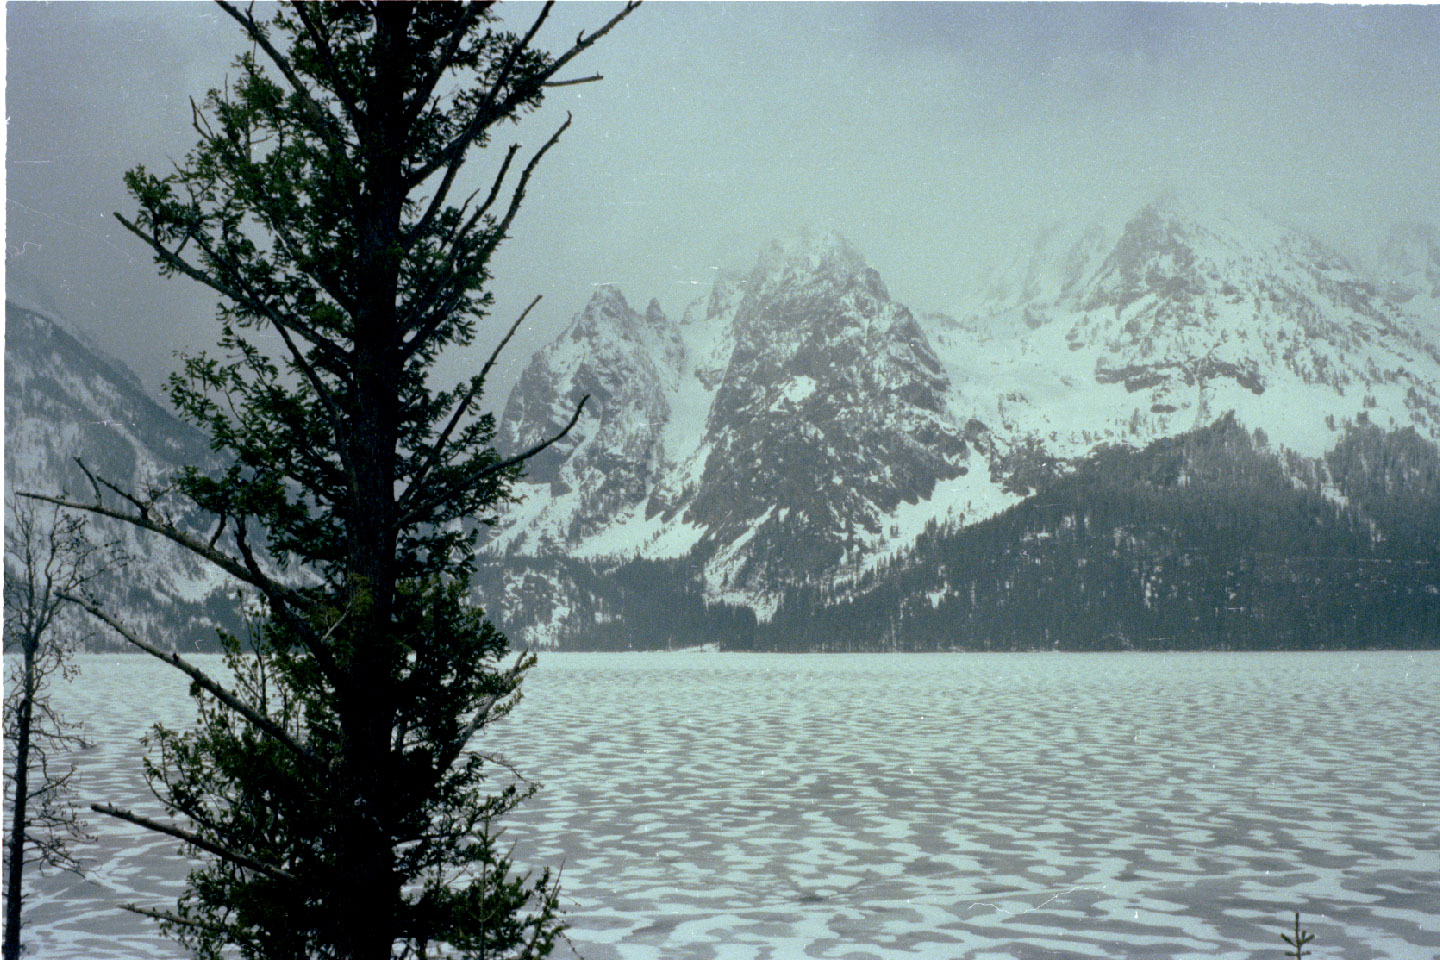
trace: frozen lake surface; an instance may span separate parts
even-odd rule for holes
[[[549,654],[531,675],[522,707],[493,731],[485,748],[501,751],[545,787],[508,825],[521,865],[564,864],[563,888],[574,947],[588,960],[719,958],[1276,958],[1295,909],[1315,936],[1314,957],[1431,960],[1440,949],[1440,653],[1174,654],[743,655],[695,654]],[[165,958],[183,955],[145,920],[116,910],[119,902],[165,905],[187,870],[174,842],[107,820],[86,881],[62,875],[38,879],[26,930],[35,958]],[[154,719],[181,725],[192,715],[179,674],[141,657],[89,656],[64,699],[98,745],[79,759],[84,798],[146,808],[137,739]]]

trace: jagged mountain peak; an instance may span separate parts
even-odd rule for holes
[[[853,244],[837,231],[828,231],[821,233],[803,233],[798,236],[774,240],[763,249],[747,282],[747,293],[757,297],[772,297],[787,291],[803,290],[818,285],[834,290],[862,286],[881,299],[889,300],[889,296],[879,276]]]
[[[1424,333],[1432,302],[1420,297],[1407,304],[1348,260],[1300,231],[1227,199],[1171,190],[1126,213],[1080,280],[1066,287],[1051,283],[1058,295],[1011,302],[1004,311],[970,318],[960,333],[929,325],[958,392],[950,406],[971,409],[1003,434],[1044,437],[1051,452],[1082,456],[1096,441],[1140,443],[1209,423],[1232,408],[1248,427],[1260,426],[1291,450],[1315,457],[1333,444],[1343,423],[1368,409],[1394,427],[1412,424],[1426,436],[1440,436],[1435,370],[1440,354]],[[1418,265],[1428,253],[1425,230],[1400,233],[1396,244]],[[1037,249],[1062,247],[1063,231],[1043,237]],[[981,363],[975,344],[988,333]]]
[[[1018,327],[1018,321],[1026,326],[1034,326],[1034,308],[1053,305],[1091,275],[1109,252],[1123,225],[1122,218],[1093,216],[1086,219],[1051,222],[1042,227],[1031,243],[1008,262],[989,268],[980,278],[980,287],[975,297],[978,304],[967,312],[961,325],[982,336],[1002,336]],[[1033,311],[1028,315],[1018,315],[1027,306]]]
[[[711,322],[716,316],[733,313],[735,307],[744,294],[748,279],[746,274],[726,269],[717,269],[708,293],[691,301],[684,309],[680,323],[686,327]]]
[[[593,397],[582,425],[531,465],[535,493],[493,545],[518,555],[557,553],[597,560],[637,556],[686,564],[709,602],[743,603],[766,620],[784,588],[863,577],[932,524],[972,524],[1020,500],[1052,473],[1106,445],[1140,445],[1232,417],[1297,454],[1318,457],[1362,412],[1386,427],[1413,423],[1423,436],[1440,437],[1440,355],[1406,333],[1409,314],[1315,240],[1241,206],[1171,191],[1145,204],[1052,228],[1035,244],[992,337],[969,317],[916,316],[892,298],[856,246],[834,232],[766,244],[747,275],[716,271],[713,287],[672,324],[653,301],[639,315],[616,289],[598,289],[574,325],[583,343],[558,342],[541,353],[507,410],[501,436],[532,440],[563,423],[581,391]]]
[[[1017,335],[1046,323],[1051,312],[1087,299],[1090,307],[1136,299],[1148,281],[1162,280],[1182,293],[1186,290],[1185,275],[1203,264],[1206,271],[1215,274],[1239,261],[1296,257],[1327,270],[1344,264],[1341,258],[1250,207],[1226,197],[1171,186],[1138,206],[1115,206],[1047,223],[1008,262],[984,272],[962,324],[981,337]]]
[[[597,284],[593,293],[583,312],[630,312],[630,308],[623,292],[617,285],[610,283]]]
[[[643,314],[635,311],[617,286],[601,284],[560,336],[534,356],[506,402],[498,434],[501,449],[521,449],[558,432],[570,417],[581,397],[588,397],[585,414],[567,436],[527,463],[528,502],[520,507],[493,546],[497,549],[546,553],[566,544],[572,547],[601,530],[613,518],[642,504],[654,485],[656,472],[665,458],[661,432],[671,416],[670,400],[687,361],[680,329],[652,298]]]
[[[672,352],[680,350],[678,326],[668,319],[657,301],[652,298],[643,314],[632,308],[619,288],[611,283],[597,287],[583,309],[574,317],[557,342],[547,353],[547,360],[553,368],[571,370],[588,360],[593,367],[594,351],[631,353],[644,352],[658,340]],[[561,342],[575,345],[568,351],[560,348]]]
[[[1176,258],[1174,265],[1192,265],[1199,261],[1209,261],[1209,266],[1234,265],[1236,257],[1282,256],[1316,262],[1329,269],[1341,265],[1339,256],[1330,254],[1312,240],[1246,206],[1225,199],[1203,198],[1177,192],[1168,192],[1147,203],[1127,221],[1106,265],[1121,272],[1167,257]]]
[[[613,331],[624,333],[635,326],[639,316],[633,309],[618,286],[611,284],[602,284],[597,286],[585,306],[572,320],[570,334],[573,340]]]
[[[770,269],[782,264],[817,270],[827,265],[835,265],[854,272],[864,269],[867,265],[864,257],[844,235],[834,229],[815,232],[805,230],[798,234],[773,240],[765,246],[761,253],[760,264],[762,268]]]

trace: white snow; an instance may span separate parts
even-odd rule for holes
[[[817,386],[815,379],[805,375],[800,375],[790,380],[780,391],[781,397],[790,404],[798,404],[814,394]]]

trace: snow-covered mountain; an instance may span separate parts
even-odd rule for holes
[[[562,552],[572,556],[700,557],[712,597],[763,606],[779,586],[829,577],[887,535],[898,512],[933,499],[937,485],[968,474],[972,456],[963,425],[945,405],[950,385],[920,325],[908,309],[892,300],[879,276],[843,238],[833,234],[768,247],[745,279],[725,276],[675,324],[653,303],[643,316],[630,309],[618,291],[602,287],[559,339],[537,355],[507,404],[500,440],[517,448],[559,428],[581,394],[591,394],[595,415],[530,472],[526,499],[491,548],[512,553]]]
[[[1433,304],[1425,298],[1397,296],[1392,285],[1366,275],[1304,235],[1241,209],[1201,209],[1172,197],[1148,205],[1128,220],[1100,256],[1077,258],[1061,251],[1062,262],[1048,265],[1066,281],[1044,286],[1035,298],[1013,306],[988,326],[993,334],[978,353],[962,329],[938,330],[933,334],[957,391],[951,403],[971,410],[1005,437],[1032,436],[1057,457],[1081,456],[1100,442],[1143,443],[1214,422],[1230,410],[1244,426],[1264,429],[1273,441],[1307,457],[1320,456],[1362,412],[1382,426],[1415,426],[1424,436],[1440,439],[1440,345]]]
[[[848,242],[833,234],[770,245],[747,276],[725,275],[675,323],[653,303],[642,316],[614,288],[602,288],[558,340],[538,354],[505,408],[501,442],[515,449],[559,428],[584,392],[592,395],[595,415],[530,472],[522,503],[488,549],[511,557],[562,555],[612,563],[629,557],[686,562],[709,600],[748,606],[766,620],[785,589],[810,583],[836,589],[902,555],[925,528],[971,525],[1023,500],[1045,477],[1063,474],[1095,450],[1118,443],[1138,447],[1232,417],[1239,428],[1262,430],[1279,454],[1318,459],[1357,421],[1440,441],[1440,315],[1425,283],[1435,268],[1432,230],[1397,229],[1383,259],[1387,272],[1367,272],[1294,230],[1242,209],[1205,206],[1170,196],[1123,216],[1051,229],[1012,268],[993,273],[954,316],[913,313],[890,297],[881,278]],[[563,636],[567,629],[552,621],[535,638]],[[560,618],[573,605],[551,603]]]
[[[633,517],[650,495],[668,461],[664,432],[672,417],[672,405],[683,374],[685,349],[677,328],[653,300],[644,314],[634,312],[618,289],[604,285],[555,342],[534,357],[511,394],[501,422],[498,441],[506,449],[520,449],[558,432],[571,417],[580,398],[588,396],[587,414],[566,437],[529,463],[527,480],[544,488],[529,498],[501,541],[508,550],[543,554],[560,550],[588,555],[602,548],[588,542],[623,517]]]
[[[167,475],[182,464],[205,464],[212,456],[204,437],[160,407],[128,368],[85,345],[40,307],[7,302],[5,317],[5,492],[8,510],[17,491],[67,495],[77,499],[93,499],[93,490],[74,460],[79,457],[95,475],[128,490],[144,493],[163,486]],[[213,643],[215,625],[235,626],[235,617],[224,579],[215,570],[169,542],[114,521],[92,519],[93,539],[117,542],[120,553],[130,559],[105,585],[118,617],[165,645],[184,649]],[[114,639],[99,634],[102,643]]]
[[[1427,312],[1434,318],[1440,305],[1440,232],[1432,223],[1407,222],[1393,225],[1378,248],[1376,269],[1381,279],[1390,286],[1388,293],[1395,299]]]
[[[1233,448],[1277,464],[1263,495],[1280,498],[1286,482],[1307,491],[1304,509],[1324,521],[1324,503],[1355,508],[1337,523],[1390,531],[1435,489],[1426,481],[1440,433],[1440,248],[1433,227],[1397,227],[1361,267],[1289,228],[1251,213],[1167,197],[1134,211],[1048,230],[1012,265],[958,296],[953,314],[915,313],[895,300],[859,251],[835,233],[772,243],[746,273],[724,273],[675,320],[654,301],[639,311],[615,287],[601,286],[556,340],[535,355],[504,405],[497,444],[509,453],[558,432],[585,395],[587,410],[572,433],[531,462],[520,495],[483,548],[480,597],[521,644],[615,642],[646,617],[659,641],[674,622],[732,637],[756,636],[756,621],[796,630],[806,612],[864,601],[880,631],[904,575],[921,584],[929,605],[955,603],[966,578],[950,558],[934,576],[915,573],[925,551],[972,560],[999,515],[1066,477],[1128,491],[1105,470],[1133,471],[1125,455],[1185,434],[1185,449],[1204,448],[1207,477]],[[209,458],[204,438],[166,413],[122,366],[80,343],[34,298],[6,305],[6,488],[89,493],[74,456],[120,485],[145,490],[179,465]],[[110,531],[136,559],[114,588],[122,613],[185,647],[206,640],[233,607],[215,573],[164,542],[118,527]],[[1360,485],[1397,450],[1423,467]],[[1013,521],[1024,537],[1055,533]],[[1134,462],[1170,463],[1162,449]],[[1184,463],[1161,472],[1201,475]],[[984,536],[946,540],[972,528]]]

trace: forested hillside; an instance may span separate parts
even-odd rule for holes
[[[929,530],[901,562],[863,582],[857,596],[829,602],[821,592],[793,591],[763,632],[770,644],[797,647],[1147,649],[1253,648],[1268,649],[1433,645],[1440,636],[1440,455],[1411,429],[1387,433],[1367,424],[1353,426],[1322,465],[1293,460],[1293,469],[1229,417],[1203,429],[1138,450],[1105,448],[1003,515],[962,530]]]
[[[1033,470],[1034,495],[994,518],[967,527],[927,529],[911,550],[850,582],[788,589],[769,621],[758,621],[749,609],[705,602],[699,565],[683,560],[608,563],[506,559],[513,573],[507,582],[499,562],[481,572],[501,622],[560,646],[609,649],[715,644],[731,649],[818,650],[1069,649],[1289,649],[1434,646],[1440,637],[1440,452],[1411,429],[1386,432],[1367,422],[1352,425],[1324,461],[1276,454],[1265,439],[1226,416],[1211,426],[1137,450],[1123,445],[1100,449],[1067,474]]]

